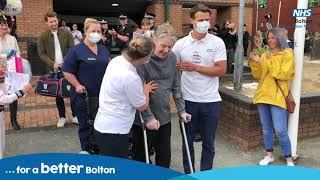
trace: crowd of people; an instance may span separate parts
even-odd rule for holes
[[[62,71],[65,77],[72,85],[70,101],[73,117],[72,121],[79,124],[78,132],[81,146],[81,153],[96,153],[102,155],[125,158],[129,158],[129,139],[132,139],[132,159],[146,162],[141,117],[145,122],[149,150],[154,150],[156,164],[170,169],[171,155],[171,121],[169,101],[171,94],[175,103],[180,121],[184,123],[193,169],[195,161],[193,141],[198,130],[202,140],[202,147],[200,167],[201,171],[212,169],[215,155],[215,136],[220,116],[221,100],[219,93],[219,78],[230,72],[234,56],[235,44],[237,40],[237,28],[229,20],[225,22],[222,29],[216,24],[210,32],[210,9],[204,5],[198,4],[190,10],[190,22],[193,28],[188,35],[178,40],[172,25],[168,22],[154,27],[155,14],[147,13],[141,22],[141,28],[132,29],[128,24],[128,16],[120,13],[119,20],[120,26],[115,30],[109,27],[107,21],[87,18],[84,23],[84,36],[77,28],[77,24],[73,24],[71,31],[65,24],[65,20],[59,28],[57,14],[53,12],[49,12],[44,16],[48,29],[41,34],[38,41],[38,52],[41,59],[55,71]],[[294,78],[294,63],[293,54],[287,43],[287,37],[282,29],[274,28],[268,32],[268,44],[271,49],[261,56],[251,54],[249,58],[253,76],[259,80],[259,85],[253,101],[258,106],[264,137],[266,156],[260,161],[260,165],[266,165],[274,161],[273,153],[273,127],[279,139],[283,155],[287,158],[287,166],[293,166],[290,142],[287,131],[287,115],[285,97],[288,93],[290,80]],[[30,89],[29,85],[24,86],[22,90],[12,95],[7,95],[1,83],[0,96],[0,104],[5,104],[15,101]],[[66,122],[64,99],[57,96],[56,103],[60,117],[57,123],[57,127],[63,127]],[[185,173],[191,173],[184,140],[182,150],[183,165]],[[16,40],[5,33],[0,32],[1,41],[11,39],[15,40],[12,44],[7,42],[7,48],[17,48]],[[113,40],[121,50],[121,55],[111,59],[111,46]],[[246,50],[248,46],[249,34],[245,31],[244,45]],[[0,82],[3,80],[4,69],[0,69]],[[282,89],[285,95],[279,94],[278,88]],[[7,24],[1,20],[1,29]],[[1,52],[6,51],[2,41]],[[2,110],[0,122],[3,123],[3,109]],[[94,123],[90,125],[90,119],[94,119]],[[94,143],[89,136],[94,136]]]

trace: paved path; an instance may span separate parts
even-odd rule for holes
[[[58,129],[54,126],[42,128],[34,128],[24,129],[20,131],[8,130],[6,137],[6,157],[22,154],[56,152],[68,152],[75,153],[79,152],[80,148],[77,132],[77,126],[69,124],[64,128]],[[256,165],[257,163],[263,155],[263,151],[262,147],[250,152],[242,152],[236,144],[223,137],[218,134],[216,142],[216,157],[214,163],[214,168],[229,167],[248,165]],[[299,141],[299,145],[298,152],[300,156],[298,161],[298,165],[307,167],[320,168],[320,137],[309,139]],[[172,159],[171,168],[183,172],[181,154],[181,136],[178,128],[178,124],[176,116],[173,116],[172,139]],[[195,143],[196,155],[196,170],[199,170],[200,154],[200,149],[201,143]],[[277,159],[274,164],[280,165],[285,163],[283,161],[279,160],[280,152],[278,145],[275,150]]]

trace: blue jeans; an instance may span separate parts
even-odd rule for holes
[[[56,106],[58,110],[59,113],[59,117],[62,118],[66,118],[66,114],[65,107],[64,98],[62,97],[56,97]],[[74,98],[75,100],[75,95],[72,93],[70,93],[70,104],[71,108],[72,116],[75,117],[77,116],[75,112],[75,107],[76,105],[74,101],[75,101]]]
[[[201,171],[210,170],[212,169],[214,156],[215,156],[215,147],[214,147],[216,128],[217,130],[218,121],[220,114],[220,102],[204,103],[200,103],[185,101],[186,112],[192,115],[192,119],[191,122],[185,124],[186,131],[188,144],[189,145],[190,153],[192,161],[193,168],[194,170],[194,148],[193,143],[194,135],[200,127],[200,133],[202,141],[202,150],[200,168]],[[183,158],[183,164],[185,173],[190,173],[190,169],[189,167],[187,155],[184,143],[184,140],[182,140],[183,144],[182,146]]]
[[[292,152],[291,151],[291,143],[288,135],[287,122],[287,110],[277,106],[266,104],[258,104],[258,108],[263,131],[264,142],[265,146],[265,150],[268,152],[273,152],[274,144],[274,130],[278,138],[281,148],[282,154],[286,157],[291,157]]]

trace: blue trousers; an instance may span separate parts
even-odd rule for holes
[[[273,128],[279,140],[279,142],[281,147],[282,153],[285,157],[291,157],[292,152],[291,151],[291,143],[288,135],[287,122],[287,110],[277,106],[266,104],[258,104],[258,108],[263,131],[264,142],[265,146],[265,150],[268,152],[273,152],[274,144],[274,133]]]
[[[56,97],[56,105],[59,113],[59,117],[62,118],[66,118],[65,104],[64,101],[63,97]],[[75,103],[74,98],[75,100],[75,95],[72,93],[70,93],[70,104],[71,108],[72,116],[75,117],[77,116],[75,112],[76,110],[75,111],[76,107],[75,109]]]
[[[76,112],[78,118],[79,124],[78,132],[82,151],[89,151],[90,149],[90,145],[91,145],[89,140],[91,134],[90,133],[90,127],[88,123],[89,118],[88,111],[88,107],[85,94],[81,94],[75,93]]]
[[[215,143],[215,135],[217,127],[220,114],[220,102],[204,103],[200,103],[185,101],[186,112],[192,115],[192,119],[191,122],[185,124],[187,139],[189,145],[190,153],[192,161],[193,168],[194,170],[194,158],[195,160],[193,142],[194,136],[198,129],[200,129],[200,133],[202,141],[202,148],[200,168],[201,171],[210,170],[212,169],[215,152],[214,141]],[[183,160],[183,164],[185,173],[189,174],[190,170],[186,151],[184,142],[182,139],[183,145],[182,144]]]

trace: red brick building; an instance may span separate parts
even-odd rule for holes
[[[150,12],[156,14],[155,24],[157,25],[163,23],[167,13],[167,20],[172,23],[179,37],[188,33],[190,29],[189,16],[189,12],[190,8],[198,3],[203,3],[212,9],[212,17],[211,24],[214,25],[215,23],[222,24],[224,19],[230,19],[234,22],[238,23],[239,11],[239,0],[167,0],[168,5],[166,9],[166,1],[162,0],[137,0],[133,1],[121,0],[116,1],[119,6],[112,6],[112,1],[92,0],[88,1],[84,0],[24,0],[22,13],[19,14],[16,19],[18,40],[23,56],[28,57],[31,61],[33,69],[41,69],[44,65],[37,56],[36,45],[37,38],[47,27],[42,16],[48,11],[55,11],[69,23],[83,23],[85,17],[94,17],[98,18],[115,17],[121,12],[126,12],[131,19],[139,24],[145,12]],[[245,0],[245,16],[244,20],[248,27],[249,32],[251,33],[253,18],[253,0]]]
[[[289,36],[293,36],[294,29],[295,23],[295,17],[292,16],[292,10],[296,8],[297,6],[297,0],[281,0],[282,5],[281,6],[281,10],[279,22],[279,26],[288,29],[289,35]],[[269,21],[273,26],[277,25],[278,14],[279,4],[280,0],[267,0],[267,7],[263,8],[258,8],[258,30],[266,31],[265,23],[268,21],[264,17],[264,15],[269,13],[273,16],[272,17]],[[309,26],[308,29],[311,32],[320,32],[320,5],[319,0],[314,0],[312,1],[314,2],[318,2],[313,4],[309,3],[309,7],[307,7],[312,9],[312,16],[308,18],[309,23],[306,24]],[[257,11],[256,4],[258,0],[254,0],[253,19],[253,29],[255,33],[256,19],[256,13]],[[308,1],[310,2],[313,0]]]

